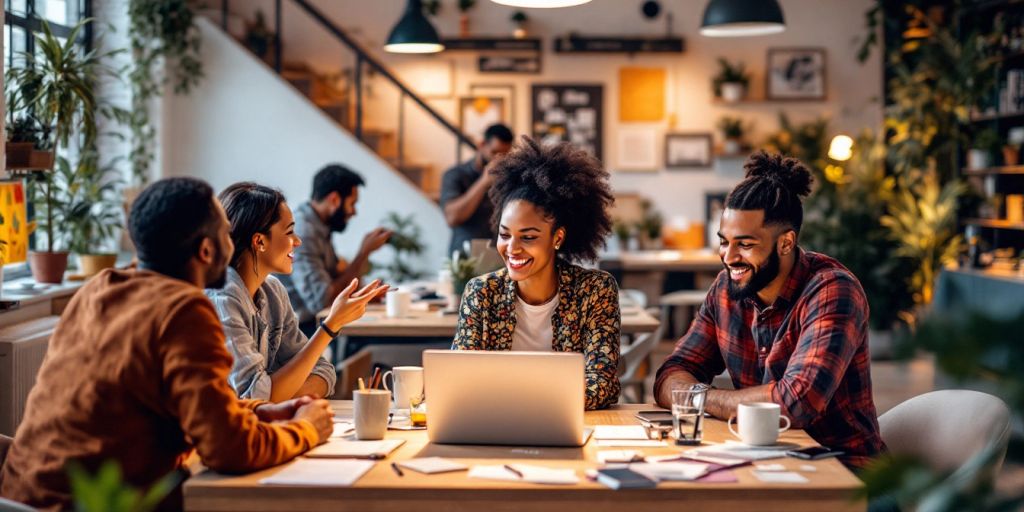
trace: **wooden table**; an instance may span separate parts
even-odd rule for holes
[[[342,488],[262,486],[258,481],[280,470],[281,466],[242,476],[228,476],[206,471],[188,480],[184,486],[185,510],[210,512],[231,510],[264,511],[278,510],[299,511],[349,510],[361,512],[382,511],[406,512],[447,511],[582,511],[589,512],[647,510],[783,511],[787,512],[862,511],[866,508],[865,500],[854,501],[852,496],[863,484],[835,459],[808,462],[790,458],[771,460],[793,470],[803,465],[813,465],[817,471],[800,473],[810,481],[805,484],[765,484],[754,478],[749,467],[736,469],[737,483],[662,482],[654,489],[614,491],[584,478],[583,470],[598,467],[593,440],[582,448],[532,448],[438,445],[429,444],[425,431],[407,432],[388,431],[388,438],[402,438],[407,441],[387,459],[378,463],[352,487]],[[425,475],[406,469],[404,477],[396,476],[389,462],[434,455],[448,457],[470,465],[481,464],[522,463],[574,469],[582,482],[569,486],[552,486],[467,478],[465,472]],[[587,412],[587,424],[634,424],[633,413],[650,405],[616,406],[611,410]],[[724,423],[715,419],[706,422],[705,440],[721,441],[730,437]],[[802,431],[790,430],[781,436],[781,441],[807,445],[817,444]],[[351,402],[333,402],[338,418],[351,418]],[[649,455],[673,453],[678,450],[673,446],[637,449]]]
[[[458,320],[458,314],[443,314],[439,311],[412,311],[404,318],[390,318],[386,316],[385,307],[378,305],[371,305],[364,316],[355,322],[345,325],[341,333],[346,336],[391,337],[454,337]],[[657,330],[661,321],[636,307],[632,308],[623,308],[621,318],[621,334],[631,335],[651,333]]]

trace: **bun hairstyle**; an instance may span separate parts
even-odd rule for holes
[[[597,159],[567,143],[544,146],[524,135],[510,152],[494,164],[490,172],[494,173],[496,180],[490,191],[490,197],[496,208],[492,220],[492,225],[497,233],[501,215],[506,205],[515,200],[525,200],[537,207],[554,223],[556,229],[562,226],[567,234],[558,252],[559,256],[570,261],[593,261],[597,259],[598,252],[611,232],[612,223],[609,208],[615,201],[608,182],[609,175]]]
[[[726,199],[726,208],[740,210],[764,210],[764,225],[779,225],[787,227],[799,233],[803,219],[802,199],[810,194],[813,178],[809,169],[797,159],[779,154],[770,154],[761,149],[749,157],[743,166],[746,172],[744,180],[736,186]]]

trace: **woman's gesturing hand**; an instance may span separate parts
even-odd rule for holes
[[[332,331],[338,331],[345,325],[362,317],[365,312],[366,306],[369,301],[387,292],[389,286],[382,284],[378,278],[357,291],[358,279],[353,279],[351,283],[338,295],[332,304],[326,322]]]

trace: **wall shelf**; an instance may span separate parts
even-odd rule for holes
[[[964,224],[973,225],[997,229],[1024,231],[1024,223],[1013,223],[1009,221],[1001,219],[990,219],[968,218],[964,220]]]
[[[1014,112],[987,114],[971,115],[970,120],[973,123],[985,122],[997,120],[1024,118],[1024,110],[1019,112]]]
[[[966,168],[962,171],[964,175],[974,176],[997,175],[1024,175],[1024,165],[1017,165],[1015,166],[1001,166],[979,169],[968,169]]]
[[[559,53],[595,53],[599,54],[610,53],[682,53],[685,48],[684,40],[680,37],[649,38],[639,37],[634,38],[609,36],[605,37],[579,36],[565,36],[554,39],[554,52]]]
[[[520,39],[505,37],[472,37],[468,38],[460,38],[442,39],[442,43],[445,47],[445,52],[452,51],[483,51],[492,52],[496,51],[535,52],[539,53],[542,48],[542,40],[539,38],[524,38]]]

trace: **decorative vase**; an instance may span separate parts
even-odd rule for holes
[[[991,159],[989,152],[981,149],[969,149],[967,156],[967,166],[971,169],[985,169],[990,167]]]
[[[459,21],[460,37],[465,38],[470,37],[470,26],[469,17],[467,13],[462,13],[460,16]]]
[[[1005,145],[1002,149],[1004,161],[1004,165],[1009,166],[1015,166],[1019,164],[1020,152],[1018,147],[1010,145]]]
[[[67,268],[68,252],[41,252],[29,251],[29,260],[33,278],[39,283],[59,284],[63,282],[64,274]]]
[[[108,268],[114,268],[117,258],[117,254],[84,254],[78,256],[79,260],[79,265],[81,273],[87,278],[95,275]]]
[[[738,155],[741,151],[742,145],[739,139],[733,138],[729,138],[724,141],[723,148],[723,153],[727,156],[734,156]]]
[[[722,83],[720,88],[722,100],[727,103],[736,103],[742,100],[745,94],[745,88],[744,84],[736,82]]]

